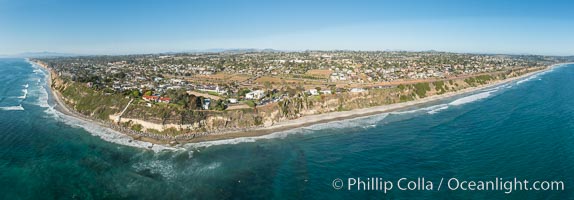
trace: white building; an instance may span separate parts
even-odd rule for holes
[[[197,90],[207,92],[214,92],[222,95],[227,94],[227,90],[223,89],[218,86],[212,86],[207,85],[209,86],[199,86],[198,85]]]
[[[318,93],[317,89],[310,89],[309,92],[311,95],[315,95],[313,96],[319,95],[319,91]]]
[[[367,91],[365,89],[361,88],[352,88],[350,91],[350,92],[355,93]]]
[[[211,103],[210,99],[204,99],[203,105],[203,109],[205,110],[209,110],[210,103]]]
[[[250,92],[246,94],[245,98],[248,99],[260,99],[264,97],[265,93],[263,90],[256,90],[251,92]]]

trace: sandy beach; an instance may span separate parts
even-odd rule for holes
[[[188,140],[178,140],[177,143],[193,143],[209,141],[230,139],[244,137],[252,137],[265,135],[277,132],[319,124],[368,116],[391,112],[403,109],[407,109],[414,106],[431,103],[437,101],[456,96],[468,94],[490,87],[494,87],[529,77],[549,70],[554,67],[563,64],[556,64],[537,71],[528,73],[520,76],[497,81],[476,87],[464,89],[459,91],[446,93],[439,95],[435,95],[416,100],[400,103],[372,107],[347,111],[335,112],[314,115],[304,116],[300,118],[286,121],[279,122],[273,125],[266,127],[249,128],[241,131],[225,131],[206,135]],[[104,127],[111,128],[107,125],[72,111],[68,107],[62,99],[59,92],[51,88],[51,79],[49,76],[48,81],[48,85],[57,105],[55,108],[60,112],[66,115],[72,116]],[[166,145],[170,142],[126,133],[122,131],[125,134],[130,136],[134,139],[161,145]],[[42,63],[35,63],[52,73],[54,72]]]

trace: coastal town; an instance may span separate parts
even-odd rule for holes
[[[430,51],[424,52],[382,51],[371,52],[355,51],[320,51],[284,52],[271,50],[243,51],[238,50],[213,53],[190,53],[108,56],[63,57],[34,59],[52,70],[57,85],[51,86],[61,92],[68,105],[81,114],[101,120],[110,121],[130,130],[174,137],[185,135],[194,138],[199,133],[219,132],[254,127],[267,127],[282,121],[296,119],[303,116],[405,102],[485,84],[538,70],[555,63],[562,62],[568,58],[559,57],[518,55],[462,54]]]

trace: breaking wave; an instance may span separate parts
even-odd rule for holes
[[[446,104],[440,104],[438,105],[434,105],[411,110],[401,111],[390,112],[390,114],[396,115],[407,114],[412,114],[421,112],[425,112],[429,113],[434,111],[437,112],[437,111],[446,109],[447,108],[442,108],[446,106]]]
[[[448,105],[457,106],[469,103],[483,99],[487,98],[491,96],[492,91],[488,92],[484,92],[468,96],[457,99],[448,104]]]
[[[445,104],[442,105],[439,107],[435,109],[429,111],[426,113],[433,115],[431,114],[435,114],[443,110],[445,110],[449,108],[449,106],[447,105],[443,105]]]
[[[516,85],[519,85],[525,82],[527,82],[535,79],[536,77],[537,79],[537,75],[534,75],[527,78],[523,79],[522,79],[516,82]]]
[[[37,105],[41,107],[46,108],[50,107],[49,102],[49,95],[47,89],[44,87],[40,87],[37,101]]]
[[[147,142],[136,140],[129,136],[106,127],[101,126],[92,122],[87,121],[71,116],[69,116],[58,111],[53,107],[48,107],[45,112],[47,113],[57,120],[73,127],[77,127],[81,128],[85,130],[94,136],[96,136],[106,141],[127,146],[136,147],[144,149],[149,149],[155,152],[159,152],[165,150],[180,150],[174,147],[169,147],[161,145],[157,145]]]
[[[356,127],[367,128],[371,128],[376,127],[377,123],[385,119],[390,113],[383,113],[380,114],[336,121],[324,123],[315,124],[307,127],[303,127],[282,131],[274,132],[266,135],[250,137],[245,137],[222,140],[211,141],[195,143],[190,143],[182,145],[185,149],[192,149],[196,148],[223,145],[229,145],[243,143],[250,143],[255,142],[259,140],[272,139],[282,139],[290,135],[297,134],[308,134],[313,133],[318,130],[331,129],[338,129]]]
[[[17,106],[10,106],[4,107],[0,107],[0,110],[11,111],[23,111],[24,109],[21,104]]]
[[[28,94],[28,90],[26,86],[26,89],[22,89],[23,95],[18,97],[18,98],[22,99],[26,99]]]
[[[307,127],[302,127],[301,129],[308,131],[313,131],[327,129],[338,129],[356,127],[360,127],[367,128],[371,127],[376,126],[377,123],[385,119],[389,114],[387,113],[383,113],[379,114],[360,117],[338,121],[331,121],[331,122],[315,124]]]

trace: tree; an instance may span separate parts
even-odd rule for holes
[[[331,85],[330,87],[329,85],[332,94],[335,94],[337,89],[335,85]]]
[[[215,110],[222,111],[226,109],[227,107],[224,103],[224,101],[222,100],[217,100],[211,107]]]
[[[139,98],[140,97],[140,93],[139,90],[134,90],[131,92],[131,96],[134,98]]]
[[[205,102],[205,98],[201,96],[200,96],[196,98],[196,104],[197,108],[202,109],[203,109],[203,103]]]
[[[248,90],[250,89],[245,88],[241,89],[238,93],[238,96],[244,96],[248,93],[252,91]]]
[[[189,95],[187,98],[188,102],[186,105],[187,109],[192,110],[196,110],[202,106],[202,102],[197,96],[193,95]]]

